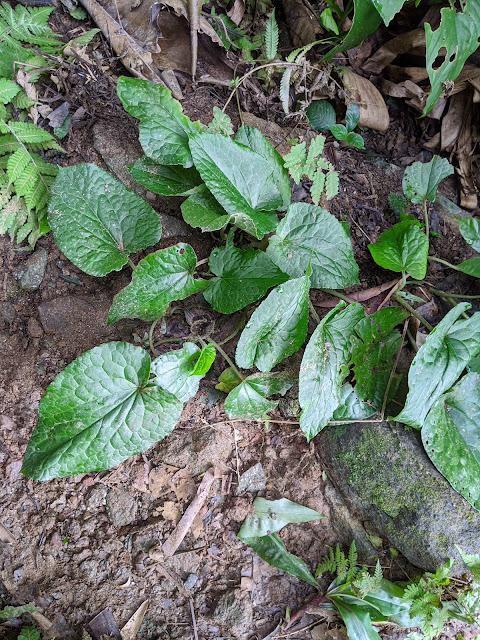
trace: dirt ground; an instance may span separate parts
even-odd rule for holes
[[[144,345],[149,325],[129,319],[107,328],[106,317],[113,295],[129,282],[127,270],[101,279],[88,276],[68,262],[49,235],[39,240],[37,249],[47,261],[40,287],[33,290],[22,289],[19,280],[29,258],[5,238],[0,238],[2,265],[0,283],[0,522],[6,530],[0,530],[0,605],[33,602],[55,626],[53,636],[77,638],[90,619],[108,607],[120,628],[146,599],[149,607],[138,635],[139,640],[265,638],[290,608],[292,612],[311,598],[315,589],[268,566],[235,537],[257,494],[273,500],[284,496],[321,512],[325,520],[287,528],[282,535],[288,548],[302,557],[313,570],[326,549],[340,538],[331,526],[330,509],[324,494],[326,482],[317,456],[315,440],[308,445],[284,402],[270,425],[228,421],[222,411],[224,395],[213,387],[224,365],[220,357],[201,384],[199,394],[186,405],[180,424],[167,439],[109,471],[38,483],[19,474],[26,445],[35,425],[38,404],[47,386],[67,364],[86,350],[109,340],[124,340]],[[392,274],[374,267],[366,245],[397,220],[386,202],[389,191],[400,191],[401,173],[388,172],[378,161],[404,166],[413,159],[429,160],[432,154],[421,147],[422,124],[399,104],[391,112],[393,123],[388,135],[365,132],[366,152],[331,145],[330,154],[340,174],[340,194],[331,202],[331,212],[349,223],[362,279],[357,289],[366,289],[392,279]],[[70,164],[87,161],[106,167],[94,144],[94,126],[105,125],[136,141],[136,121],[124,113],[115,95],[116,75],[124,72],[109,56],[106,44],[96,48],[96,80],[87,84],[80,64],[74,64],[61,81],[60,98],[86,110],[85,116],[64,142],[68,154],[58,160]],[[202,474],[213,465],[218,477],[206,503],[177,554],[162,566],[151,557],[151,550],[168,537],[195,494]],[[193,322],[213,323],[216,340],[228,336],[238,320],[212,313],[200,296],[181,304],[187,312],[172,314],[157,326],[156,339],[187,335]],[[208,85],[195,88],[187,81],[183,109],[191,117],[209,122],[213,106],[223,106],[229,90]],[[457,262],[471,255],[463,241],[444,233],[446,228],[432,211],[432,227],[441,234],[431,244],[439,257]],[[305,616],[294,638],[339,638],[339,624],[332,618]],[[451,291],[478,294],[474,280],[461,275],[446,282]],[[200,260],[208,255],[213,240],[196,232],[186,240],[194,246]],[[166,572],[172,569],[190,591],[196,628],[194,633],[190,600]],[[395,563],[380,549],[387,577],[398,577]],[[427,275],[433,283],[444,281],[448,273],[439,265]],[[306,125],[298,125],[293,135],[291,122],[280,120],[287,139],[302,132]],[[441,186],[446,196],[456,197],[456,183],[452,177]],[[13,623],[0,624],[0,637],[16,637]],[[457,625],[451,625],[447,637],[461,633],[466,640],[473,634]],[[167,213],[181,219],[179,201],[173,200]],[[173,244],[181,238],[168,238],[150,250]],[[231,108],[233,123],[239,123],[237,111]],[[225,347],[231,354],[236,340],[232,340]],[[400,637],[389,630],[388,638]]]

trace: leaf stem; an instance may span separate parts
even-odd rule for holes
[[[347,296],[347,295],[343,294],[338,291],[330,289],[324,288],[323,289],[319,289],[322,291],[347,302],[350,304],[354,303],[355,301],[354,299]]]
[[[234,330],[228,337],[217,343],[220,347],[221,346],[227,343],[236,336],[239,331],[243,328],[246,322],[246,315],[247,314],[243,313],[241,318]]]
[[[395,301],[405,308],[412,315],[418,319],[420,323],[424,325],[429,331],[433,331],[433,326],[418,313],[411,305],[395,293],[392,297]]]
[[[247,377],[239,371],[239,370],[228,355],[220,345],[208,336],[207,341],[214,346],[223,357],[227,363],[241,380],[243,380]]]
[[[423,199],[424,220],[425,224],[425,233],[427,237],[428,240],[429,238],[429,219],[428,214],[427,201]]]
[[[201,265],[208,263],[209,259],[209,257],[208,257],[201,260],[196,263],[196,267],[194,268],[198,269]]]
[[[461,269],[460,269],[456,266],[440,258],[432,256],[428,256],[428,260],[442,264],[452,269],[463,273]]]
[[[127,257],[127,261],[129,266],[131,267],[132,271],[134,271],[136,267],[136,266],[133,262],[130,257]]]
[[[318,324],[320,324],[321,320],[312,302],[309,297],[309,309],[311,313],[312,316],[317,323]]]
[[[448,295],[448,297],[454,298],[465,299],[465,300],[470,299],[480,299],[480,295],[465,295],[461,294],[447,293],[445,292],[429,286],[429,289],[432,293],[441,297],[444,297]]]
[[[313,607],[320,606],[325,603],[330,603],[329,599],[323,594],[319,594],[308,603],[299,608],[290,618],[290,619],[283,629],[285,631],[287,630],[298,620]]]
[[[154,342],[153,344],[153,337],[155,328],[160,318],[159,318],[152,322],[152,323],[150,327],[149,334],[149,344],[150,350],[152,354],[155,358],[156,355]]]

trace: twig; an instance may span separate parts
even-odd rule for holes
[[[245,375],[241,373],[228,355],[223,349],[220,345],[211,338],[207,338],[208,342],[212,344],[218,351],[223,357],[227,363],[233,370],[241,380],[245,380]]]
[[[404,345],[405,336],[408,328],[408,318],[405,318],[404,324],[400,346],[397,352],[396,356],[388,381],[385,393],[383,400],[381,410],[380,417],[383,421],[384,418],[386,406],[388,400],[388,396],[392,380],[396,370],[401,351]]]
[[[395,294],[392,296],[395,300],[415,317],[430,331],[433,331],[433,326],[426,320],[407,302],[400,297]]]
[[[190,610],[192,619],[192,623],[194,635],[194,640],[198,640],[198,633],[195,614],[193,602],[192,598],[190,596],[189,600]]]
[[[397,285],[400,280],[394,280],[368,289],[352,293],[349,294],[347,301],[363,302],[372,298]],[[337,303],[337,299],[339,296],[331,290],[327,289],[323,289],[323,291],[328,292],[336,296],[335,298],[323,300],[315,303],[318,306],[326,308],[333,308]]]
[[[198,488],[197,493],[183,515],[173,532],[162,545],[162,550],[165,556],[172,556],[178,548],[189,530],[195,518],[200,511],[207,498],[209,490],[215,479],[212,467],[205,474]]]
[[[315,309],[313,304],[311,300],[309,298],[309,308],[311,313],[317,324],[320,324],[321,320],[318,314]]]

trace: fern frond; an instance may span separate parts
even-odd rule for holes
[[[327,555],[323,556],[320,562],[317,566],[315,573],[315,579],[324,573],[329,573],[334,574],[336,570],[336,565],[334,552],[332,547],[328,547],[329,550]]]
[[[303,171],[306,158],[306,143],[302,142],[293,146],[288,154],[284,158],[284,166],[288,169],[291,176],[295,183],[298,185],[303,174]]]
[[[18,94],[21,89],[19,85],[11,80],[4,78],[0,78],[0,103],[4,104],[8,104]]]
[[[337,544],[335,552],[336,572],[338,581],[341,582],[346,578],[348,570],[348,560],[338,544]]]
[[[338,172],[333,169],[333,167],[328,170],[326,177],[325,193],[327,200],[329,200],[338,194],[339,190],[339,176]]]
[[[353,539],[349,549],[348,558],[348,572],[347,579],[352,579],[357,569],[357,553],[355,541]]]
[[[41,46],[48,45],[53,45],[59,43],[59,36],[54,33],[47,24],[49,16],[55,8],[50,6],[42,7],[28,7],[18,4],[13,8],[5,2],[2,2],[0,6],[0,38],[5,33],[15,40]]]
[[[265,52],[267,60],[273,60],[277,55],[278,46],[279,40],[279,30],[277,22],[275,18],[275,10],[274,8],[267,22],[264,36]]]
[[[27,149],[23,147],[21,147],[14,152],[8,159],[7,166],[7,173],[10,183],[15,182],[25,170],[28,164],[32,162],[31,156]]]
[[[312,184],[310,190],[310,194],[314,203],[314,204],[318,205],[320,201],[322,194],[324,190],[326,176],[321,169],[317,169],[314,174],[312,180]]]
[[[288,67],[283,73],[280,84],[280,98],[284,111],[288,115],[289,113],[289,102],[290,84],[292,72],[292,67]]]
[[[10,153],[14,152],[21,146],[17,139],[11,134],[5,135],[0,135],[0,156]]]
[[[0,124],[0,130],[3,133],[12,133],[19,141],[28,145],[32,144],[39,145],[43,149],[54,149],[63,150],[51,134],[30,122],[21,122],[11,121],[6,124]]]
[[[11,101],[18,109],[27,109],[35,104],[35,101],[28,97],[23,90],[20,90]]]

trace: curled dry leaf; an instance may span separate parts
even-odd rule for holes
[[[245,11],[245,4],[244,0],[235,0],[235,1],[231,9],[227,12],[227,16],[238,26],[243,18]]]
[[[319,22],[315,12],[308,0],[282,0],[282,4],[285,20],[289,33],[294,48],[305,46],[318,39],[318,35],[324,32]]]
[[[348,93],[353,101],[359,106],[360,114],[359,125],[368,127],[382,132],[387,130],[389,125],[389,114],[384,99],[376,87],[368,80],[356,74],[347,68],[342,74],[342,81],[345,89]]]

